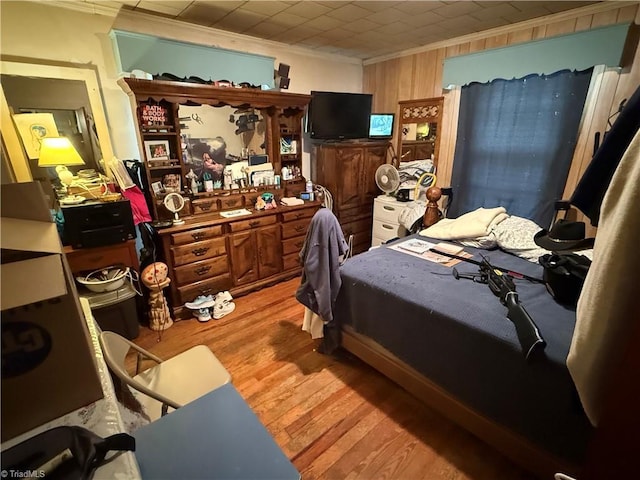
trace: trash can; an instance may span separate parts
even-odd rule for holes
[[[139,325],[138,314],[136,304],[136,293],[129,283],[125,283],[123,286],[116,290],[107,292],[97,293],[86,291],[80,294],[88,300],[93,315],[100,328],[104,331],[111,331],[117,333],[126,338],[131,340],[136,338],[139,333]]]

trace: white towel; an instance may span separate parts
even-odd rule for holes
[[[449,240],[477,238],[485,236],[489,234],[494,226],[509,217],[508,216],[504,207],[497,207],[489,209],[481,208],[465,214],[455,219],[443,219],[432,226],[421,231],[420,235],[438,239]]]
[[[323,338],[323,329],[324,323],[321,317],[312,311],[306,306],[303,321],[302,330],[310,333],[312,338],[312,339],[316,339]]]

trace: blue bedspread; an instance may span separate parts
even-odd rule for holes
[[[507,310],[486,285],[453,278],[449,268],[384,246],[349,259],[341,268],[342,286],[335,308],[336,323],[350,325],[359,333],[371,338],[474,410],[522,435],[553,454],[575,463],[581,463],[592,429],[581,408],[565,363],[575,323],[575,311],[556,304],[543,285],[522,280],[515,280],[520,299],[547,342],[544,358],[528,364],[524,359],[514,326],[506,316]],[[481,260],[480,252],[493,263],[541,279],[542,267],[499,250],[492,251],[465,248],[477,261]],[[467,262],[455,266],[461,272],[475,273],[479,268]]]

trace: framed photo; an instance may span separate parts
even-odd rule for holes
[[[170,158],[169,141],[165,140],[148,140],[144,142],[145,152],[147,161],[162,160],[169,160]]]
[[[153,191],[156,196],[160,196],[164,191],[164,187],[162,183],[163,182],[157,181],[151,184]]]

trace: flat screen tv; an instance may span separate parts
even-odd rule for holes
[[[369,129],[369,133],[368,137],[372,139],[388,139],[393,137],[393,133],[395,114],[391,113],[372,113],[370,116]]]
[[[334,140],[368,138],[369,134],[369,121],[372,105],[372,94],[365,94],[312,91],[307,120],[307,129],[312,139],[327,140]]]

